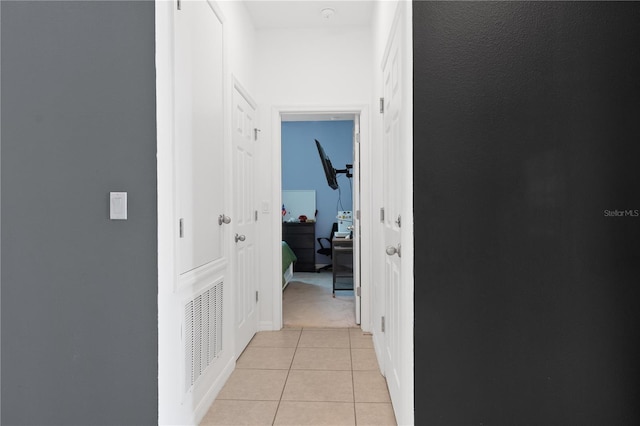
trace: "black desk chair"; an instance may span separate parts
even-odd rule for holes
[[[329,238],[323,237],[317,238],[318,243],[320,244],[321,248],[317,250],[317,253],[323,255],[327,256],[332,257],[332,240],[334,233],[338,231],[338,224],[333,222],[331,233]],[[320,268],[316,271],[319,272],[325,270],[330,270],[332,267],[332,262]],[[322,240],[326,240],[328,243],[328,247],[324,247]]]

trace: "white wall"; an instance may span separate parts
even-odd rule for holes
[[[281,210],[276,200],[272,200],[275,189],[279,184],[280,171],[273,165],[280,162],[279,142],[273,135],[279,131],[273,128],[272,117],[274,107],[292,107],[355,106],[369,105],[371,101],[372,72],[371,67],[371,33],[369,27],[342,29],[280,29],[260,30],[256,32],[257,100],[260,111],[260,152],[261,166],[260,175],[264,176],[257,189],[260,199],[269,203],[269,211],[262,213],[259,221],[261,237],[260,253],[271,253],[275,256],[274,250],[279,250],[281,237],[279,223]],[[277,293],[273,291],[274,267],[274,257],[261,259],[260,269],[263,280],[261,284],[261,304],[260,327],[264,329],[277,328],[280,320],[272,308]]]
[[[260,70],[258,77],[258,96],[262,104],[321,104],[333,104],[337,102],[366,103],[369,99],[371,71],[370,69],[371,35],[369,27],[348,29],[290,29],[262,30],[258,32],[257,49],[257,57]]]
[[[251,96],[255,97],[256,84],[255,77],[255,65],[256,35],[252,21],[247,10],[244,2],[238,1],[230,1],[229,0],[216,2],[224,14],[226,30],[225,36],[226,40],[228,68],[230,73],[235,76],[240,83]]]

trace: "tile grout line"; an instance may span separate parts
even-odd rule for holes
[[[315,371],[313,372],[326,371],[343,372],[350,371],[352,382],[352,411],[354,415],[354,426],[358,425],[355,391],[354,362],[353,349],[359,349],[352,346],[354,340],[351,330],[347,330],[348,346],[336,347],[309,347],[299,346],[302,341],[302,336],[305,331],[315,331],[314,327],[309,330],[304,328],[295,331],[299,332],[291,359],[285,376],[285,380],[279,398],[275,400],[271,399],[253,399],[249,400],[232,398],[228,400],[241,401],[276,401],[276,409],[274,413],[270,424],[273,426],[275,424],[284,395],[290,374],[293,370],[293,365],[297,355],[298,348],[314,350],[319,349],[335,349],[340,350],[349,349],[349,368],[340,370],[310,369],[296,369],[296,371]],[[277,370],[284,371],[286,368],[254,368],[258,370]],[[341,403],[344,401],[338,400],[333,401],[315,401],[325,403]],[[296,398],[291,400],[293,402],[314,402]],[[262,347],[275,348],[282,348],[282,346],[272,344]],[[253,368],[246,368],[247,371]],[[358,345],[357,339],[355,340]]]
[[[298,347],[302,335],[302,331],[305,329],[301,328],[296,345],[292,359],[288,369],[283,388],[281,392],[280,398],[277,405],[273,420],[271,424],[274,425],[282,400],[287,383],[289,375],[291,371],[291,369]]]
[[[351,332],[349,329],[349,350],[351,361],[351,372],[352,384],[353,404],[354,422],[354,426],[357,426],[358,423],[356,411],[356,407],[355,386],[354,371],[352,346],[351,341]]]

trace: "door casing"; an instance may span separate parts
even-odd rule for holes
[[[355,195],[360,197],[361,214],[360,219],[361,225],[360,266],[361,296],[360,318],[362,330],[367,332],[371,330],[370,319],[370,302],[368,282],[370,282],[370,250],[371,220],[370,195],[372,190],[369,177],[371,172],[370,159],[369,105],[339,106],[323,105],[325,106],[275,106],[272,111],[272,137],[275,155],[273,161],[272,204],[278,206],[282,204],[281,159],[282,144],[281,139],[281,124],[283,115],[292,114],[316,114],[320,115],[341,114],[357,114],[360,119],[360,193]],[[273,300],[272,311],[272,325],[274,330],[279,330],[283,327],[282,310],[282,297],[281,254],[280,241],[274,237],[272,243],[273,262],[272,293]],[[280,215],[273,215],[272,229],[273,235],[280,235],[282,224]]]

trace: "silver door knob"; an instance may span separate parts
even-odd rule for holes
[[[390,256],[392,256],[396,254],[399,256],[397,257],[401,257],[401,246],[399,243],[397,247],[392,246],[388,246],[386,249],[386,254]]]
[[[221,225],[224,223],[224,224],[228,224],[231,222],[231,218],[223,214],[220,214],[218,218],[218,224]]]
[[[246,238],[245,235],[240,235],[236,233],[235,236],[235,242],[241,241],[241,242],[245,241]]]

